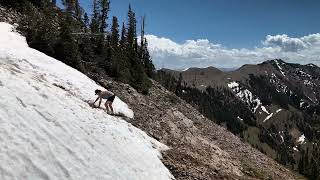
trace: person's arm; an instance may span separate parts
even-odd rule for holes
[[[99,97],[98,95],[97,99],[92,103],[94,104],[98,101]]]
[[[96,101],[97,102],[100,97],[98,96],[94,102],[92,104],[94,108],[95,106]],[[100,101],[101,101],[101,100],[100,99]],[[99,105],[100,107],[100,104]]]

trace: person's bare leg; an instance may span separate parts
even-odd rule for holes
[[[112,102],[110,102],[109,105],[110,109],[112,113],[113,115],[114,113],[112,105]]]
[[[105,104],[105,107],[108,114],[109,111],[108,100]]]

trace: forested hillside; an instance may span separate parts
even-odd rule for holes
[[[232,132],[242,138],[242,139],[279,162],[307,176],[312,179],[316,179],[320,177],[320,164],[319,137],[320,111],[319,107],[320,68],[312,64],[302,65],[289,63],[276,59],[256,65],[245,65],[239,69],[232,72],[221,72],[214,68],[191,68],[185,71],[160,70],[157,74],[157,80],[168,89],[192,104],[207,117],[219,124],[225,126]]]
[[[86,74],[90,74],[90,72],[106,74],[123,82],[128,83],[143,93],[147,93],[151,84],[148,78],[153,76],[154,68],[147,48],[148,44],[147,40],[144,36],[144,31],[145,18],[142,19],[139,25],[136,16],[129,4],[127,22],[118,22],[118,17],[109,17],[110,4],[110,0],[92,0],[93,12],[87,12],[81,7],[78,0],[63,0],[63,8],[58,7],[55,0],[0,0],[2,5],[15,9],[23,15],[19,24],[18,30],[25,35],[30,46],[75,68]],[[137,27],[141,25],[141,37],[137,38]]]

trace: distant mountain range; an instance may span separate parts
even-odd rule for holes
[[[222,68],[218,67],[217,69],[218,69],[224,72],[230,72],[235,70],[239,68],[234,67],[232,68]],[[186,71],[190,68],[185,68],[187,69],[174,69],[177,71]],[[161,69],[165,69],[167,68],[163,68]]]
[[[210,94],[208,88],[224,88],[232,91],[235,96],[245,104],[247,108],[252,112],[253,118],[237,112],[237,120],[247,127],[240,134],[244,140],[260,150],[283,164],[287,165],[303,174],[307,175],[311,172],[302,167],[310,161],[310,154],[315,154],[319,153],[319,149],[316,145],[320,136],[320,68],[313,64],[301,65],[299,64],[287,63],[279,59],[271,60],[255,65],[245,65],[233,71],[225,72],[214,67],[200,68],[190,68],[184,71],[176,71],[165,69],[159,70],[173,76],[177,79],[181,78],[184,85],[189,88],[195,88],[204,93]],[[234,102],[225,98],[223,104],[227,105]],[[254,121],[254,125],[246,123],[249,118]],[[304,159],[307,155],[307,160]],[[222,94],[226,93],[221,91]]]

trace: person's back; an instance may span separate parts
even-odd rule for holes
[[[102,91],[99,96],[104,99],[108,99],[110,97],[114,95],[114,93],[110,91],[106,90],[107,91]]]

